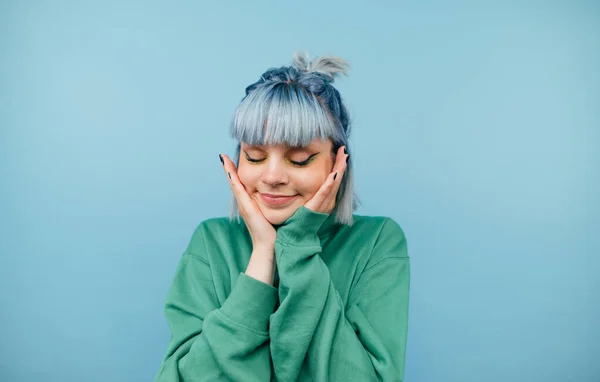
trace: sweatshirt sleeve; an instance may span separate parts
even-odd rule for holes
[[[273,313],[277,299],[277,289],[241,272],[226,300],[220,305],[214,288],[211,267],[204,253],[198,253],[198,249],[206,248],[201,230],[197,230],[193,240],[195,253],[190,252],[191,243],[180,260],[171,286],[167,295],[164,313],[172,334],[155,382],[230,381],[270,381],[272,370],[268,339],[268,326],[269,316]]]
[[[276,258],[280,281],[279,288],[280,308],[270,317],[271,355],[277,380],[297,380],[303,362],[307,362],[313,380],[318,381],[358,380],[363,381],[402,381],[404,373],[405,353],[407,334],[410,267],[405,237],[400,227],[390,218],[385,221],[373,250],[372,258],[378,259],[362,272],[350,295],[346,307],[332,282],[328,268],[319,255],[321,250],[317,231],[328,215],[311,211],[302,206],[288,223],[279,229],[276,244]],[[352,256],[352,253],[339,253],[338,256]]]

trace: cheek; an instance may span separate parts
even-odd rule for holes
[[[296,185],[298,191],[305,196],[312,196],[318,191],[325,181],[328,175],[328,172],[320,170],[322,171],[310,172],[303,172],[295,177]]]
[[[238,171],[238,176],[243,185],[247,188],[248,191],[255,189],[258,181],[259,181],[261,176],[260,172],[245,164],[240,164]]]

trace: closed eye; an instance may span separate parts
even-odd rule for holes
[[[315,154],[311,155],[308,159],[302,162],[298,162],[292,161],[290,159],[290,161],[293,165],[302,167],[308,165],[317,154],[316,152]]]
[[[250,158],[246,153],[246,159],[250,162],[255,163],[259,163],[265,160],[266,159],[254,159]]]
[[[298,162],[290,160],[291,163],[295,166],[302,167],[308,165],[318,153],[317,153],[310,155],[307,160],[300,162]],[[247,160],[252,163],[259,163],[263,162],[266,158],[260,159],[254,159],[250,157],[246,151],[244,151]]]

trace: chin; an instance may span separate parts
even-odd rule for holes
[[[291,217],[298,207],[294,206],[290,206],[286,208],[277,210],[263,207],[261,205],[261,210],[266,219],[273,225],[279,225],[286,221],[290,217]]]

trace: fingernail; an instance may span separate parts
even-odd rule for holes
[[[348,163],[349,155],[346,157],[346,163]]]
[[[219,154],[219,158],[222,164],[224,165],[224,161],[221,155],[222,154]]]
[[[231,180],[231,175],[229,171],[228,174],[228,175]]]
[[[347,154],[347,150],[345,146],[344,149],[344,153]]]
[[[333,179],[335,180],[337,176],[338,173],[337,172],[334,174],[334,178]]]

